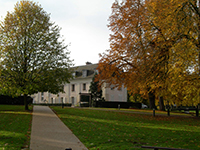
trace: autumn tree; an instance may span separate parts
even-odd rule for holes
[[[169,100],[173,95],[176,97],[181,94],[184,98],[188,89],[194,89],[198,87],[197,84],[191,84],[182,92],[183,88],[181,87],[190,81],[197,82],[198,78],[195,74],[195,70],[199,69],[198,56],[198,33],[199,15],[197,1],[187,0],[181,1],[177,0],[173,1],[165,0],[159,1],[161,0],[126,0],[119,4],[118,1],[114,1],[112,8],[112,14],[109,19],[110,22],[108,26],[112,32],[110,36],[110,49],[106,53],[102,54],[99,66],[99,77],[102,82],[106,82],[114,84],[118,86],[125,85],[131,93],[139,93],[149,98],[150,108],[155,108],[155,96],[159,96],[160,108],[164,110],[164,98]],[[196,90],[190,90],[190,92],[194,92]],[[190,93],[191,96],[195,94]]]
[[[183,82],[183,83],[187,83],[187,86],[184,86],[182,92],[183,90],[184,97],[183,101],[185,104],[188,103],[185,99],[190,99],[191,103],[197,105],[197,103],[200,103],[200,90],[199,92],[200,86],[199,82],[200,78],[199,79],[200,71],[200,1],[198,0],[185,0],[181,2],[181,3],[177,1],[173,2],[179,4],[176,10],[175,17],[178,23],[178,29],[182,31],[180,35],[184,38],[182,38],[187,45],[185,45],[184,50],[182,45],[184,45],[185,44],[179,45],[182,49],[183,49],[187,56],[187,60],[182,61],[185,63],[179,63],[179,68],[187,66],[187,73],[186,71],[180,76]],[[181,87],[180,82],[177,84],[173,84],[180,87]],[[176,89],[177,91],[177,88],[173,88]]]
[[[155,53],[150,42],[150,38],[145,36],[147,26],[149,23],[147,16],[148,16],[147,9],[145,5],[145,1],[141,0],[133,1],[129,0],[127,1],[123,1],[120,5],[116,0],[113,4],[112,9],[112,14],[109,19],[110,23],[108,26],[113,34],[110,35],[110,46],[111,50],[101,56],[99,67],[99,77],[102,82],[107,82],[115,85],[122,86],[122,84],[132,93],[139,93],[143,95],[148,96],[150,101],[150,107],[155,109],[155,91],[151,87],[152,81],[149,74],[151,73],[149,68],[153,65],[149,62],[153,59],[152,56]]]
[[[72,76],[69,67],[72,66],[72,62],[69,57],[69,51],[67,50],[67,46],[61,38],[60,32],[60,28],[54,23],[50,21],[50,15],[44,11],[42,7],[37,3],[30,1],[22,0],[16,4],[13,12],[8,12],[4,19],[0,24],[0,56],[1,54],[0,67],[1,93],[4,94],[15,96],[23,95],[24,97],[25,110],[28,110],[27,100],[27,95],[30,95],[40,91],[48,91],[54,93],[58,93],[59,91],[63,91],[63,82],[69,82],[69,80]]]
[[[183,99],[180,101],[185,101],[185,104],[193,100],[197,96],[194,91],[200,88],[198,84],[199,82],[199,70],[200,66],[199,59],[200,61],[199,52],[199,20],[199,1],[189,0],[185,0],[181,1],[177,0],[173,1],[162,0],[162,1],[155,0],[151,0],[148,4],[151,14],[155,18],[152,22],[159,30],[166,39],[164,43],[168,43],[169,50],[168,68],[167,79],[165,83],[164,94],[166,98],[172,96],[177,98],[175,99]],[[164,44],[163,42],[159,40],[159,43]],[[167,99],[174,101],[174,99],[169,98]],[[193,92],[195,93],[188,93],[188,91]]]

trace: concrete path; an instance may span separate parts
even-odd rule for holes
[[[87,150],[87,149],[80,141],[71,131],[57,116],[48,106],[34,106],[33,111],[32,127],[30,143],[30,150],[67,150],[71,148],[73,150]]]

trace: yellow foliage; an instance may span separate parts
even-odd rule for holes
[[[157,96],[162,96],[172,104],[176,103],[178,105],[196,105],[200,103],[199,98],[199,92],[200,57],[199,59],[200,49],[199,41],[200,36],[199,27],[200,21],[199,16],[200,12],[194,12],[198,10],[195,2],[191,0],[145,0],[147,1],[139,0],[127,0],[129,1],[124,1],[120,4],[115,2],[112,7],[112,13],[109,19],[110,22],[108,26],[112,33],[110,36],[110,50],[100,56],[101,58],[98,69],[100,73],[98,76],[102,83],[105,82],[121,86],[122,84],[132,93],[139,93],[146,97],[148,96],[148,92],[155,91]]]

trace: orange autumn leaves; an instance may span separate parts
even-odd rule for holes
[[[110,48],[107,52],[100,55],[101,59],[99,63],[99,73],[98,78],[101,84],[105,82],[119,86],[125,85],[130,93],[138,93],[143,94],[146,98],[149,91],[154,91],[156,96],[162,96],[171,103],[194,105],[200,103],[198,99],[199,88],[200,60],[199,62],[200,45],[199,18],[200,14],[197,1],[189,0],[170,0],[127,0],[120,3],[116,0],[112,6],[112,13],[109,19],[110,22],[108,26],[112,32],[110,36]]]

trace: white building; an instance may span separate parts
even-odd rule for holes
[[[75,78],[68,83],[64,84],[64,91],[65,93],[52,94],[48,92],[40,93],[42,92],[32,95],[33,101],[33,103],[48,103],[52,104],[59,103],[70,103],[73,105],[71,106],[76,106],[80,105],[81,96],[86,96],[90,97],[89,88],[92,81],[93,75],[97,72],[96,68],[98,67],[98,64],[94,64],[89,63],[85,64],[87,65],[74,67],[74,76]],[[117,88],[107,87],[105,83],[102,89],[102,96],[106,101],[110,101],[127,102],[127,89],[122,87],[119,91]]]

